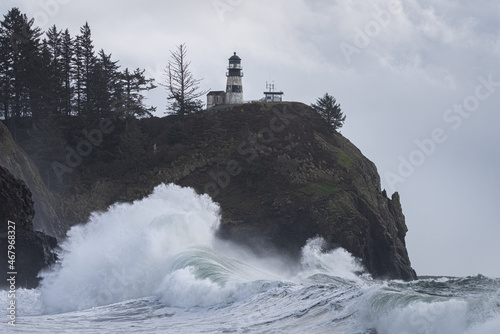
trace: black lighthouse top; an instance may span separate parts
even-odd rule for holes
[[[243,75],[241,65],[241,58],[235,54],[237,53],[235,52],[234,51],[234,55],[229,58],[229,63],[227,76],[235,76],[242,77]]]
[[[231,55],[230,59],[229,57],[230,63],[241,63],[241,58],[235,54],[237,53],[235,51],[232,57]]]

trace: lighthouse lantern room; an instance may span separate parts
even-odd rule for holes
[[[226,95],[226,104],[239,104],[243,103],[243,93],[242,80],[243,74],[241,64],[241,58],[236,55],[235,51],[234,55],[229,58],[229,63],[228,70],[226,74],[227,78]]]

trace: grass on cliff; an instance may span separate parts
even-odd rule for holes
[[[316,199],[320,199],[322,198],[329,197],[336,192],[342,190],[338,184],[328,183],[310,183],[302,187],[298,190],[303,193]]]
[[[213,174],[226,169],[230,162],[237,162],[241,172],[231,178],[230,184],[220,189],[219,199],[223,198],[231,206],[240,206],[255,194],[264,202],[269,201],[265,194],[282,197],[281,193],[298,193],[311,201],[328,198],[345,188],[346,176],[357,165],[358,153],[337,133],[316,113],[307,105],[300,103],[249,103],[216,110],[210,110],[180,118],[174,115],[161,118],[138,119],[118,119],[113,121],[114,132],[104,135],[102,143],[94,147],[89,155],[82,158],[82,162],[65,175],[62,183],[57,182],[51,167],[53,161],[65,162],[67,152],[65,147],[76,149],[79,143],[86,139],[83,133],[96,128],[97,124],[74,117],[53,117],[54,126],[40,127],[40,131],[47,131],[47,138],[58,145],[45,145],[43,141],[34,141],[29,134],[30,124],[25,125],[24,133],[20,130],[19,141],[30,156],[36,157],[35,162],[46,182],[65,204],[74,222],[84,221],[92,210],[103,210],[116,201],[133,201],[150,193],[155,186],[161,183],[175,183],[192,187],[203,193],[207,184],[214,181]],[[248,211],[256,211],[261,202],[256,202],[248,206]],[[51,131],[55,125],[57,132]]]

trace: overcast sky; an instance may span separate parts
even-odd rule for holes
[[[395,190],[400,193],[409,231],[406,240],[412,264],[419,275],[484,275],[500,277],[500,167],[500,2],[485,0],[468,1],[462,0],[285,0],[188,0],[178,1],[84,0],[1,0],[0,7],[2,15],[14,6],[36,20],[36,24],[44,30],[54,24],[61,29],[68,28],[73,36],[79,33],[79,28],[87,21],[91,27],[96,50],[102,48],[125,68],[145,68],[149,76],[161,81],[170,50],[180,43],[186,43],[192,70],[196,78],[203,78],[202,89],[224,90],[227,60],[235,50],[242,59],[245,100],[260,99],[267,82],[275,82],[276,89],[284,91],[286,100],[311,103],[326,92],[336,97],[347,117],[341,132],[377,165],[383,185],[391,195]],[[167,95],[161,87],[148,94],[150,104],[158,106],[159,116],[163,116]]]

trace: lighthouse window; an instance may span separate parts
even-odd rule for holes
[[[235,93],[241,93],[242,91],[242,86],[238,85],[233,85],[232,88],[232,92]]]

